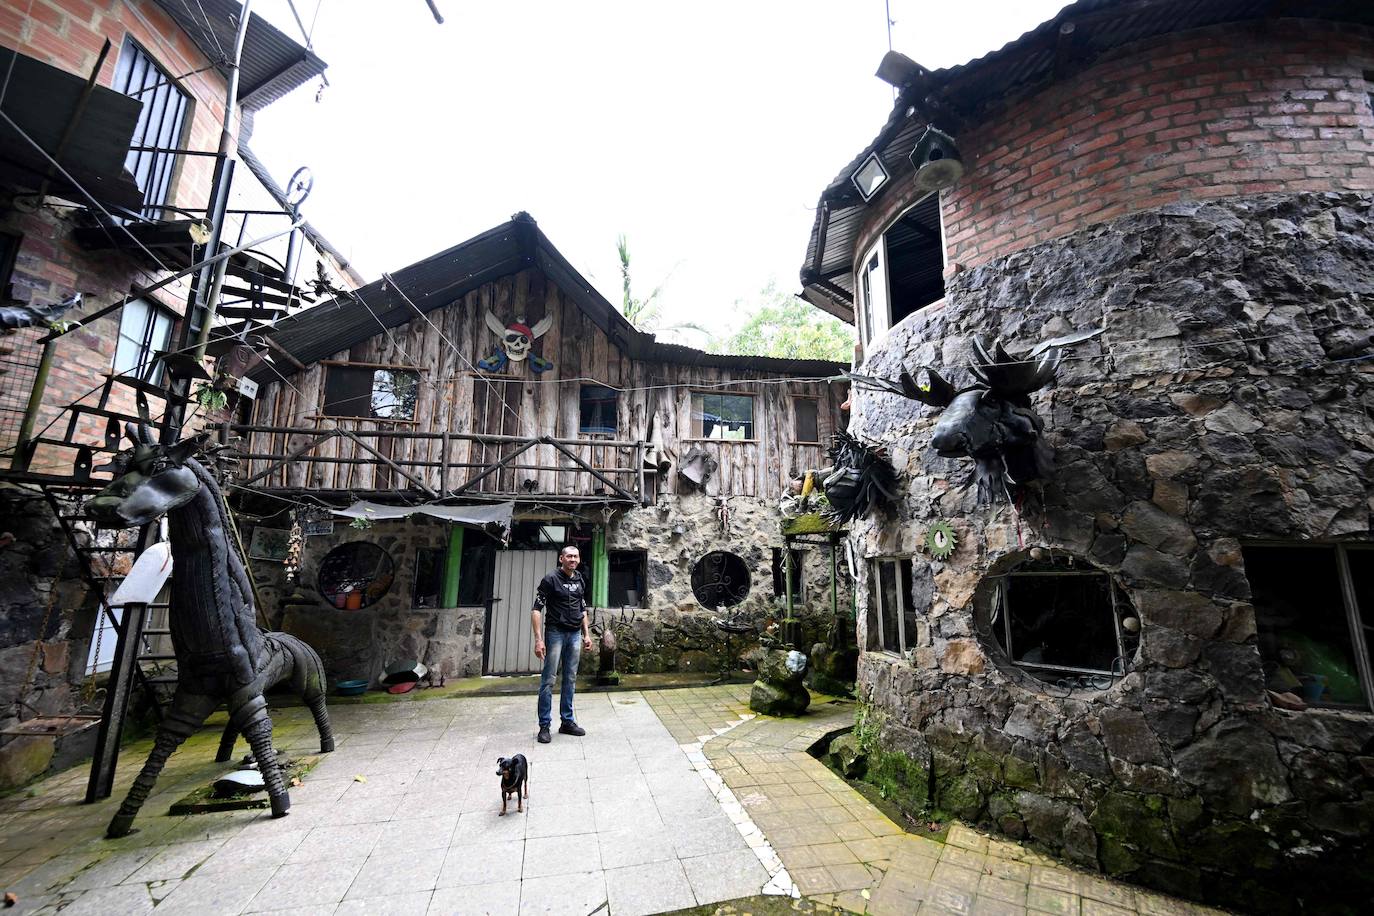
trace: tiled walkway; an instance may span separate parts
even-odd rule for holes
[[[258,811],[170,818],[167,805],[224,771],[212,761],[218,729],[207,729],[176,753],[129,837],[111,842],[100,835],[147,750],[146,742],[126,750],[114,798],[94,806],[81,805],[86,771],[80,767],[0,803],[0,885],[20,898],[14,912],[79,914],[274,913],[304,914],[547,913],[616,916],[652,913],[793,888],[860,913],[1186,913],[1198,910],[1066,869],[1007,844],[956,827],[947,846],[906,835],[803,750],[853,708],[825,707],[799,721],[747,717],[747,687],[585,695],[577,701],[587,738],[556,736],[550,746],[533,743],[533,697],[472,698],[339,707],[332,710],[340,745],[293,791],[291,816],[274,821]],[[531,758],[531,799],[526,814],[500,817],[495,758],[518,752]],[[277,711],[277,745],[296,755],[315,751],[315,734],[303,709]]]
[[[958,824],[950,829],[947,844],[906,833],[806,750],[831,728],[852,722],[853,706],[822,705],[802,719],[751,718],[705,744],[706,758],[778,854],[785,869],[804,895],[856,913],[891,914],[1067,914],[1098,916],[1209,914],[1217,912],[1063,866],[1013,843],[990,837]],[[711,719],[710,707],[718,708],[717,720],[736,715],[738,696],[722,697],[739,689],[716,688],[717,697],[709,689],[646,695],[679,740],[684,733],[673,723],[681,719],[688,730]]]

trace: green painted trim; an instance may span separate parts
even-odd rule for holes
[[[606,547],[606,536],[604,528],[597,528],[593,535],[593,574],[592,607],[608,607],[609,595],[609,559]]]
[[[464,527],[455,524],[451,529],[445,563],[442,593],[442,607],[453,608],[458,606],[458,600],[461,559],[464,535]]]

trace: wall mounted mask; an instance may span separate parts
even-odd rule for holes
[[[536,375],[552,368],[554,363],[531,352],[533,342],[546,333],[554,323],[552,315],[545,316],[531,327],[526,324],[523,318],[518,318],[508,325],[503,323],[489,309],[484,314],[487,326],[500,342],[493,353],[476,364],[483,371],[498,372],[503,370],[511,363],[520,363],[527,359]]]

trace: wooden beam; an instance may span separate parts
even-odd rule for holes
[[[592,475],[597,480],[614,490],[617,494],[630,501],[637,501],[634,496],[612,481],[553,438],[545,436],[541,437],[538,441],[552,446]]]
[[[239,484],[246,487],[276,471],[280,468],[299,458],[319,445],[337,435],[337,430],[331,430],[317,436],[308,443],[290,452],[279,460],[275,461],[265,469]]]
[[[426,483],[408,472],[390,458],[364,442],[350,430],[336,427],[336,432],[350,439],[357,445],[372,454],[389,467],[414,484],[432,499],[438,498],[438,494],[433,491]]]
[[[494,464],[489,466],[481,473],[468,481],[454,491],[452,495],[460,495],[487,477],[501,469],[525,451],[542,441],[541,439],[527,439],[522,446],[509,455]]]

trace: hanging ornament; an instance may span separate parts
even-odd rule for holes
[[[286,556],[284,563],[285,578],[288,583],[296,582],[300,569],[304,537],[298,512],[293,512],[292,516],[293,520],[289,535]]]
[[[935,558],[941,560],[948,559],[954,552],[957,546],[957,539],[955,531],[947,521],[939,520],[932,525],[927,532],[925,540],[926,547]]]

